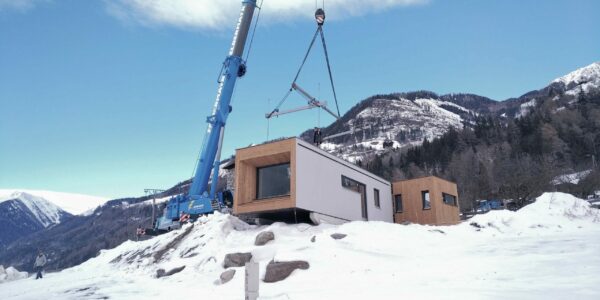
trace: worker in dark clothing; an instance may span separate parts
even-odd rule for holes
[[[35,260],[34,267],[35,271],[37,272],[36,279],[41,279],[42,277],[42,272],[44,267],[47,262],[46,256],[44,254],[40,249]]]
[[[314,133],[313,142],[318,148],[322,142],[322,134],[320,128],[316,127],[314,129]]]

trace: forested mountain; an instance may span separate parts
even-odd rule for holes
[[[390,179],[400,179],[431,174],[457,181],[463,210],[471,207],[473,200],[495,198],[514,199],[521,204],[545,191],[558,189],[584,196],[600,189],[600,175],[597,168],[591,172],[577,185],[567,183],[560,186],[553,186],[552,179],[559,175],[593,168],[593,159],[597,158],[600,148],[600,64],[596,63],[553,81],[548,87],[491,106],[490,113],[479,114],[472,123],[462,128],[451,126],[446,133],[437,138],[423,141],[422,145],[371,156],[361,163],[365,168]]]
[[[444,134],[449,127],[462,128],[463,124],[467,124],[475,120],[480,111],[489,111],[488,106],[496,102],[485,98],[467,94],[439,96],[429,91],[420,91],[408,93],[399,93],[384,95],[375,95],[360,102],[352,108],[337,121],[323,129],[323,135],[330,137],[322,144],[323,148],[353,163],[371,155],[384,153],[390,149],[422,144],[425,139],[431,140]],[[303,133],[300,137],[306,140],[312,140],[313,129]],[[463,101],[448,101],[458,99]]]

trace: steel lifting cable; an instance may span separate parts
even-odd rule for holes
[[[321,27],[319,26],[315,32],[306,53],[300,66],[293,80],[291,85],[292,87],[296,82],[302,69],[306,62],[318,34]],[[275,108],[271,113],[271,114],[277,112],[281,106],[287,99],[293,90],[293,88],[291,87],[288,91],[280,101]]]
[[[304,65],[313,46],[317,36],[318,35],[320,30],[321,30],[321,26],[319,26],[315,32],[308,49],[300,66],[292,83],[292,84],[296,82]]]
[[[327,66],[331,85],[336,105],[337,112],[339,118],[340,114],[336,92],[332,75],[326,44],[323,31],[321,26],[319,26],[322,43],[324,50]]]
[[[300,66],[292,82],[292,86],[295,84],[305,64],[316,39],[317,35],[320,34],[326,60],[330,82],[332,89],[336,106],[337,114],[339,118],[340,114],[338,101],[332,74],[324,34],[320,24],[314,34],[309,46]],[[288,91],[280,101],[276,107],[271,113],[271,114],[279,111],[279,109],[287,99],[293,90],[291,86]]]
[[[258,6],[259,11],[258,12],[256,20],[254,26],[253,30],[249,44],[248,49],[246,56],[247,57],[243,60],[246,62],[246,66],[247,64],[249,55],[250,55],[252,48],[254,38],[257,26],[259,22],[264,0],[261,0],[260,6]]]

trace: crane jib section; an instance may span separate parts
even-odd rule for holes
[[[246,41],[256,6],[256,0],[244,0],[230,50],[228,55],[223,64],[223,68],[219,77],[219,85],[215,102],[212,113],[206,120],[208,124],[200,156],[188,195],[192,199],[204,196],[208,196],[208,184],[213,168],[217,174],[220,157],[221,148],[223,141],[224,129],[228,116],[232,109],[230,105],[236,81],[238,77],[242,77],[246,71],[246,67],[242,57]],[[210,194],[214,194],[213,190]]]

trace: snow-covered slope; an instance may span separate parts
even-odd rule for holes
[[[13,193],[5,199],[0,199],[0,203],[10,200],[18,201],[24,205],[27,209],[27,210],[31,212],[34,217],[43,227],[47,227],[53,224],[56,224],[60,222],[61,218],[64,214],[64,210],[47,200],[41,197],[35,196],[28,193],[22,192]]]
[[[566,75],[556,79],[552,83],[560,83],[564,84],[565,88],[567,89],[566,94],[577,95],[582,92],[587,93],[592,90],[596,90],[600,88],[600,62],[596,62],[592,64],[582,68],[576,70]]]
[[[346,114],[343,118],[326,129],[325,136],[331,136],[345,132],[349,133],[324,141],[322,148],[352,162],[362,159],[370,154],[379,153],[392,148],[400,148],[412,145],[420,145],[425,139],[431,140],[442,135],[452,127],[456,129],[461,129],[466,121],[478,113],[448,101],[444,101],[438,96],[432,93],[423,93],[420,97],[410,94],[385,95],[368,99]],[[305,138],[310,139],[310,134],[305,134]]]
[[[565,184],[565,183],[578,184],[581,180],[585,179],[588,175],[592,173],[592,169],[582,171],[573,173],[565,174],[557,176],[553,179],[551,183],[554,185]]]
[[[600,77],[600,62],[596,62],[584,67],[576,70],[566,75],[556,79],[552,82],[561,82],[568,86],[571,83],[580,84],[586,82],[596,82]]]
[[[279,223],[260,227],[250,226],[231,216],[218,214],[201,219],[195,225],[145,241],[137,242],[129,241],[76,267],[48,275],[32,287],[32,282],[23,280],[4,283],[0,289],[0,299],[152,299],[175,298],[243,299],[244,269],[238,267],[232,282],[217,284],[225,254],[235,252],[250,252],[260,265],[261,278],[269,261],[306,260],[310,265],[309,270],[296,270],[284,281],[260,284],[260,299],[554,299],[600,299],[600,255],[600,213],[584,201],[563,193],[548,193],[539,198],[537,202],[517,212],[493,211],[456,226],[439,226],[403,225],[378,222],[353,222],[338,226],[329,225],[311,226],[305,224],[287,225]],[[266,230],[274,231],[275,239],[264,246],[254,246],[255,235]],[[167,270],[185,265],[184,271],[158,280],[155,275],[159,268]],[[329,236],[333,233],[345,233],[347,238],[335,240]]]
[[[56,205],[43,198],[22,192],[16,192],[4,199],[0,200],[0,248],[8,245],[16,240],[27,236],[33,233],[57,224],[73,216]]]
[[[13,194],[25,193],[40,198],[42,198],[58,206],[62,209],[74,215],[83,214],[88,212],[103,204],[110,199],[107,198],[87,195],[39,190],[13,189],[0,189],[0,202],[13,198]]]
[[[72,217],[73,214],[85,214],[91,211],[98,206],[106,202],[109,199],[91,196],[47,191],[25,190],[0,189],[0,248],[6,247],[13,242],[28,236],[34,233],[54,225],[58,224],[62,221]]]

